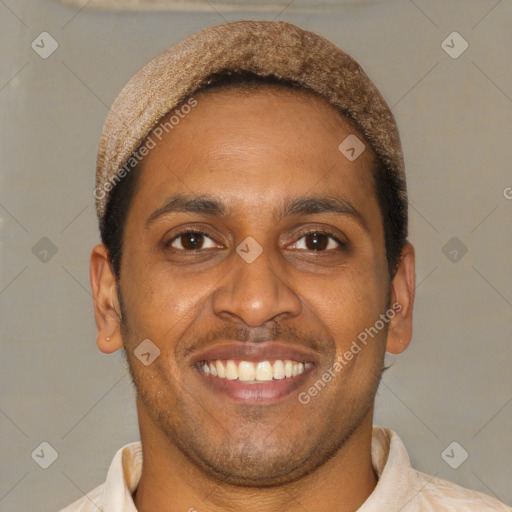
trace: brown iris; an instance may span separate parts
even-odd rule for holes
[[[328,244],[329,240],[327,236],[323,234],[319,233],[311,233],[306,236],[306,245],[309,250],[322,250],[326,248]],[[313,243],[308,243],[308,240],[313,240]]]

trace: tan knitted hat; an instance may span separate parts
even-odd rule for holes
[[[314,90],[343,112],[358,127],[387,168],[400,183],[402,199],[406,201],[404,164],[399,134],[393,115],[381,94],[356,61],[325,38],[286,22],[256,21],[241,21],[206,29],[190,37],[158,56],[141,69],[124,87],[112,105],[104,125],[97,156],[96,187],[94,191],[98,218],[101,229],[111,190],[134,165],[133,154],[162,117],[205,84],[212,75],[225,71],[254,73],[261,76],[273,75],[278,78],[292,80],[307,88]]]

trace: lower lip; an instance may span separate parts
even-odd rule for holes
[[[215,393],[220,394],[238,402],[258,404],[266,404],[281,400],[289,395],[302,386],[314,369],[314,365],[311,364],[306,367],[303,373],[293,377],[258,383],[249,383],[237,380],[230,380],[203,373],[198,369],[198,373],[208,388]]]

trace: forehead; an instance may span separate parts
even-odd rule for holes
[[[135,201],[141,208],[139,214],[151,207],[157,208],[165,202],[165,198],[180,192],[189,195],[217,194],[229,207],[230,213],[244,207],[282,210],[283,201],[299,195],[323,194],[341,197],[350,196],[353,202],[362,203],[373,188],[372,167],[375,161],[375,154],[361,133],[339,112],[324,99],[309,91],[266,85],[258,88],[233,86],[199,93],[193,97],[198,104],[186,114],[178,118],[173,111],[161,121],[160,126],[174,115],[173,128],[167,132],[149,134],[155,144],[145,157]],[[355,159],[351,161],[339,147],[348,137],[356,137],[364,151]]]

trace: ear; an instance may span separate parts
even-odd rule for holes
[[[107,248],[104,244],[98,244],[92,250],[90,260],[90,282],[93,295],[95,320],[97,327],[97,345],[100,351],[109,354],[123,347],[122,339],[120,329],[120,311],[116,285],[116,279],[110,261]]]
[[[391,283],[391,306],[395,311],[395,315],[389,322],[386,350],[393,354],[401,354],[408,346],[412,337],[412,317],[415,293],[415,254],[413,246],[408,241],[403,247],[397,271]]]

